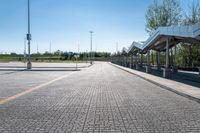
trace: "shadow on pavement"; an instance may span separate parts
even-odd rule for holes
[[[22,68],[26,69],[26,67],[22,66],[0,66],[0,68]],[[61,69],[66,68],[77,68],[75,67],[31,67],[34,68],[63,68]],[[90,64],[89,66],[85,66],[77,67],[78,68],[86,68],[91,66]]]
[[[178,73],[172,73],[172,76],[170,80],[171,80],[182,83],[192,86],[200,88],[200,78],[198,74],[188,73],[180,72],[176,72]],[[163,78],[163,71],[157,71],[159,70],[152,69],[152,70],[151,74],[155,76],[157,76]],[[141,69],[137,71],[145,72],[145,68],[140,68]]]
[[[4,65],[0,65],[0,72],[2,71],[5,73],[0,73],[0,75],[4,75],[16,73],[26,71],[36,71],[45,72],[49,72],[64,71],[62,72],[67,71],[81,71],[81,68],[88,68],[92,66],[93,64],[91,65],[90,63],[89,65],[83,66],[77,66],[79,67],[71,66],[66,67],[62,66],[60,67],[54,66],[56,67],[52,66],[33,66],[31,70],[30,68],[30,70],[25,67],[27,66],[18,66],[14,65],[16,66],[12,65],[14,66]]]
[[[30,71],[34,72],[38,72],[36,71],[41,72],[59,72],[64,71],[62,72],[71,71],[81,71],[81,69],[34,69],[28,70],[30,69],[23,69],[16,68],[12,69],[0,69],[0,73],[1,71],[5,72],[0,74],[1,75],[5,75],[17,73],[27,71],[27,72],[29,71],[32,72]]]
[[[17,69],[0,69],[0,71],[81,71],[81,69],[33,69],[35,68],[31,69],[19,69],[15,68]]]

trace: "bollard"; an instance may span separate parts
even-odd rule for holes
[[[163,77],[168,79],[171,78],[171,69],[167,68],[164,68],[163,71]]]
[[[139,70],[139,64],[136,64],[136,70]]]
[[[151,73],[151,66],[147,65],[146,68],[146,73]]]

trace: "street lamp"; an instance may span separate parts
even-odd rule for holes
[[[28,44],[28,56],[27,69],[31,69],[32,67],[31,61],[30,48],[31,37],[30,28],[30,0],[28,0],[28,32],[27,36]]]
[[[26,61],[26,36],[24,39],[24,64]]]
[[[92,61],[92,43],[93,39],[92,41],[93,33],[95,32],[91,31],[90,32],[90,37],[91,41],[90,50],[90,64],[94,63]]]

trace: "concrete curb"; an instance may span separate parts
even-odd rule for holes
[[[197,102],[200,103],[200,99],[191,95],[184,93],[172,88],[161,84],[152,80],[151,80],[139,75],[132,72],[124,69],[122,68],[121,67],[121,66],[116,65],[112,63],[108,63],[111,65],[117,68],[127,72],[131,74],[135,75],[145,80],[158,86],[169,91],[176,93],[176,94],[184,97]]]

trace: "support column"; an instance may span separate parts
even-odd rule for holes
[[[141,52],[140,64],[141,69],[143,66],[143,54]]]
[[[124,66],[127,67],[127,56],[123,57],[126,58],[124,60],[125,62]]]
[[[123,67],[124,65],[124,56],[121,57],[121,62],[123,63],[121,63]]]
[[[121,55],[120,58],[120,65],[123,66],[123,59]]]
[[[133,66],[133,55],[131,55],[130,63],[130,67],[132,70]]]
[[[129,63],[129,58],[130,57],[126,56],[126,67],[128,67]]]
[[[129,61],[129,56],[127,54],[126,61],[127,62],[126,65],[127,63],[126,67],[129,67],[130,62]]]
[[[147,53],[147,60],[146,73],[151,73],[150,60],[150,50],[148,50]]]
[[[137,60],[137,58],[135,54],[134,56],[134,60],[133,58],[134,62],[133,68],[136,68]]]
[[[200,76],[200,67],[198,67],[199,71],[199,78]]]
[[[122,65],[122,58],[120,54],[119,59],[119,65],[123,66]]]
[[[118,58],[118,65],[121,65],[121,55],[119,55]]]
[[[122,57],[120,55],[120,65],[123,66]]]
[[[169,38],[167,38],[166,43],[166,62],[165,69],[163,71],[163,77],[166,78],[170,78],[171,76],[171,71],[169,67]]]
[[[136,70],[139,70],[139,55],[137,53],[136,58]]]
[[[173,68],[172,70],[175,74],[178,70],[177,71],[176,60],[176,45],[174,46],[174,50],[173,63]]]
[[[157,51],[157,70],[160,71],[161,69],[160,54],[160,51]]]
[[[125,67],[127,67],[127,56],[125,56]]]
[[[123,60],[123,66],[127,65],[126,64],[126,57],[124,55]]]

